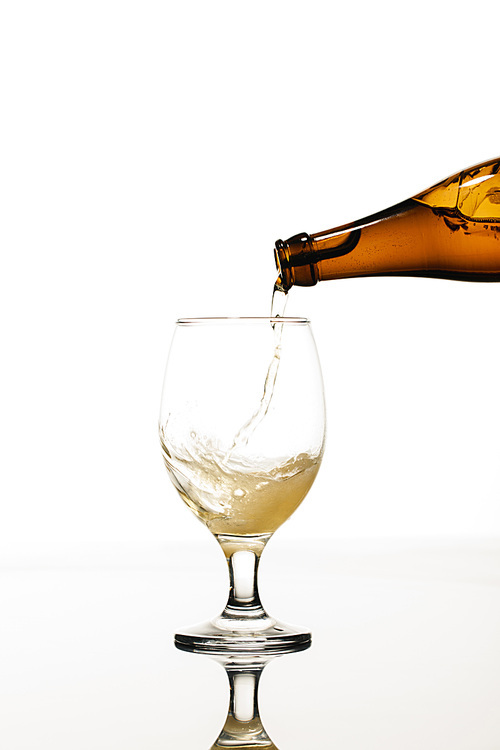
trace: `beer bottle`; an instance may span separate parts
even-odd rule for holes
[[[500,159],[495,159],[462,171],[417,195],[385,210],[349,224],[314,234],[299,233],[285,241],[277,240],[275,247],[275,257],[279,274],[277,285],[286,291],[294,285],[311,286],[322,280],[383,275],[431,277],[469,281],[500,281]]]

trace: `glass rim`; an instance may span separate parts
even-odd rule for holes
[[[309,319],[302,317],[270,316],[257,316],[253,317],[243,316],[241,317],[204,317],[182,318],[177,319],[176,325],[186,326],[195,325],[222,324],[232,324],[243,323],[247,324],[256,323],[276,323],[302,325],[306,325],[310,323]]]

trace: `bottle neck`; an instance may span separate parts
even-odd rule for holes
[[[401,215],[405,215],[415,207],[414,201],[410,199],[382,211],[368,216],[355,222],[313,234],[301,233],[293,236],[285,241],[279,239],[275,245],[275,259],[281,281],[282,288],[287,292],[293,285],[304,286],[314,286],[321,277],[317,265],[324,261],[330,261],[347,256],[357,247],[362,235],[362,230],[368,227],[392,220]],[[353,273],[344,275],[356,275],[353,267]]]
[[[279,274],[279,278],[277,283],[284,291],[288,291],[293,285],[306,286],[311,286],[317,283],[318,279],[312,258],[314,252],[312,238],[307,234],[303,233],[294,236],[285,241],[279,239],[275,245],[275,259]]]

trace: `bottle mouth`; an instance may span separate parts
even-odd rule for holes
[[[285,241],[279,239],[275,244],[275,260],[280,275],[281,287],[286,293],[293,285],[304,286],[314,286],[319,279],[316,266],[317,256],[313,251],[313,238],[306,233],[301,233],[289,238]]]
[[[293,285],[293,272],[290,266],[289,260],[290,258],[288,245],[282,240],[280,239],[275,242],[274,254],[276,267],[278,271],[278,278],[275,285],[280,288],[285,292],[288,292]]]

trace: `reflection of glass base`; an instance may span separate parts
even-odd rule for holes
[[[182,650],[192,652],[218,654],[252,654],[273,655],[291,653],[307,649],[311,644],[311,633],[290,627],[267,616],[251,623],[239,620],[233,621],[223,614],[211,621],[199,625],[175,635],[175,646]]]

